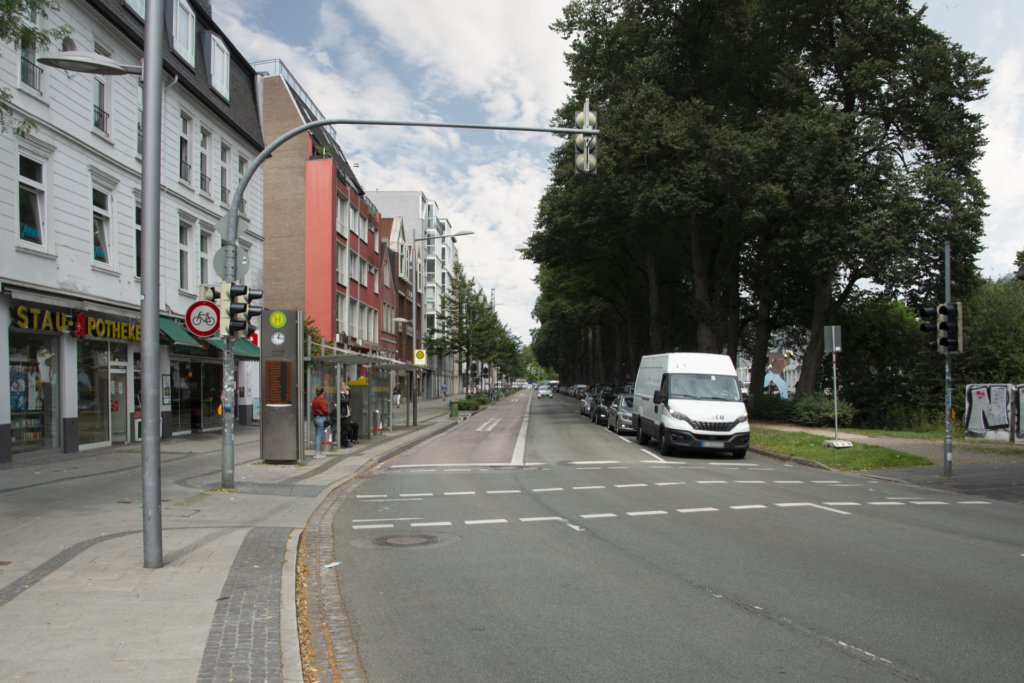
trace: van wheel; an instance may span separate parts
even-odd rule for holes
[[[642,421],[637,425],[636,438],[638,442],[641,446],[648,445],[650,438],[643,430]]]
[[[660,433],[659,444],[659,450],[660,454],[664,456],[668,456],[672,455],[673,451],[672,447],[668,443],[668,437],[662,429]]]
[[[742,450],[733,452],[733,457],[736,459],[741,459],[745,458],[746,454],[746,449]]]

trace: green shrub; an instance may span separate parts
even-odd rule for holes
[[[793,399],[792,421],[801,425],[817,427],[827,427],[835,424],[836,414],[836,407],[831,397],[820,394],[816,394]],[[849,426],[853,421],[855,410],[850,403],[840,400],[838,404],[838,420],[840,426]],[[905,415],[901,419],[906,422]]]
[[[749,410],[749,417],[752,419],[771,422],[793,422],[793,401],[783,399],[777,395],[763,395],[756,398]]]
[[[475,396],[468,399],[461,399],[457,401],[459,410],[462,411],[472,411],[476,410],[485,403],[489,403],[489,399],[481,396]]]

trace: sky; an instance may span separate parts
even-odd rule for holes
[[[215,21],[249,61],[280,58],[327,117],[403,120],[546,127],[555,109],[566,101],[568,73],[562,56],[568,45],[548,27],[561,16],[562,1],[553,0],[212,0]],[[544,134],[339,125],[338,140],[365,190],[420,190],[435,202],[456,231],[471,230],[476,234],[458,239],[459,255],[468,272],[488,293],[494,289],[500,317],[526,343],[530,342],[531,312],[538,293],[535,266],[515,253],[532,232],[537,206],[549,179],[548,154],[562,139]],[[974,105],[986,118],[988,143],[979,171],[991,198],[979,266],[988,278],[1010,273],[1016,252],[1024,247],[1024,231],[1017,228],[1024,214],[1024,48],[1018,38],[1024,31],[1024,3],[1007,0],[960,0],[930,5],[924,21],[993,66],[988,97]]]

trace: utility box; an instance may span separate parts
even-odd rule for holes
[[[1014,429],[1014,398],[1018,391],[1016,385],[1006,384],[967,384],[966,389],[965,438],[1009,442]]]

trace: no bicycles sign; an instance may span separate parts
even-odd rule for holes
[[[202,300],[194,303],[188,309],[185,321],[188,331],[197,337],[210,337],[219,331],[220,308],[210,301]]]

